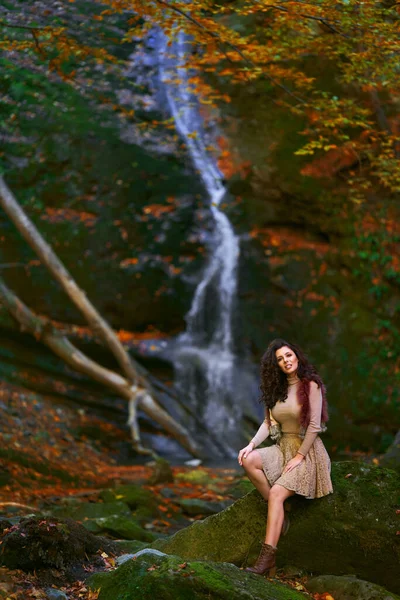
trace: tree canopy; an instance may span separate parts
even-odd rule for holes
[[[285,0],[278,4],[263,1],[245,0],[220,3],[210,0],[181,1],[105,0],[93,4],[92,20],[106,22],[117,15],[126,20],[127,28],[122,43],[143,38],[152,27],[161,26],[172,41],[180,27],[193,37],[195,51],[190,56],[190,67],[199,73],[189,81],[193,90],[203,89],[213,101],[229,100],[229,94],[211,89],[210,82],[222,89],[225,81],[241,86],[250,82],[265,81],[264,92],[285,109],[304,117],[304,143],[295,153],[302,155],[316,155],[339,151],[347,157],[347,178],[354,201],[361,202],[372,186],[383,187],[390,195],[400,191],[400,178],[397,107],[400,89],[398,73],[398,60],[400,49],[399,26],[400,7],[396,2],[316,0],[312,2]],[[103,64],[117,62],[100,40],[96,47],[85,44],[85,27],[91,27],[77,19],[75,27],[65,23],[61,14],[51,10],[21,14],[16,5],[11,10],[3,6],[1,18],[3,37],[0,48],[11,54],[16,52],[33,55],[53,72],[75,85],[79,84],[79,63],[90,59]],[[325,75],[313,70],[316,60],[326,67]]]

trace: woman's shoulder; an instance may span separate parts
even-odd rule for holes
[[[304,384],[310,387],[308,388],[309,392],[310,393],[318,391],[321,391],[321,385],[317,381],[308,379],[303,379],[302,382],[304,386]]]

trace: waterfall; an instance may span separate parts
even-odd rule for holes
[[[185,318],[187,324],[186,331],[177,338],[173,351],[173,361],[175,369],[176,384],[182,395],[187,398],[201,420],[220,440],[228,455],[236,456],[238,450],[234,446],[233,434],[237,433],[242,414],[240,403],[235,401],[234,385],[235,359],[232,330],[232,317],[237,286],[237,266],[239,255],[239,241],[228,218],[220,208],[221,201],[228,194],[215,158],[209,149],[216,138],[216,131],[211,132],[201,116],[199,99],[190,90],[189,78],[190,72],[185,64],[191,48],[191,42],[182,30],[178,32],[174,41],[167,47],[167,40],[162,33],[163,42],[159,47],[159,75],[167,97],[170,112],[173,117],[177,131],[185,143],[193,164],[203,182],[210,201],[210,207],[215,223],[214,230],[208,244],[208,262],[195,291],[191,307]]]

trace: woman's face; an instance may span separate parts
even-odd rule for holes
[[[275,354],[276,356],[277,362],[279,366],[286,375],[293,374],[297,371],[298,365],[298,359],[295,353],[287,346],[283,346],[283,347],[277,350]]]

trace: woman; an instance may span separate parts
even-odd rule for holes
[[[255,565],[245,570],[262,575],[268,572],[271,576],[275,570],[275,555],[278,541],[281,534],[285,534],[289,525],[288,517],[284,514],[284,501],[296,493],[309,499],[321,497],[333,492],[330,474],[330,458],[318,434],[326,429],[325,424],[328,419],[325,388],[321,379],[300,348],[281,339],[277,339],[270,344],[261,361],[261,399],[265,405],[265,418],[257,432],[248,445],[239,452],[238,458],[239,464],[243,466],[249,478],[268,503],[268,514],[265,541]],[[275,445],[255,450],[269,435],[275,437],[274,433],[280,437]]]

